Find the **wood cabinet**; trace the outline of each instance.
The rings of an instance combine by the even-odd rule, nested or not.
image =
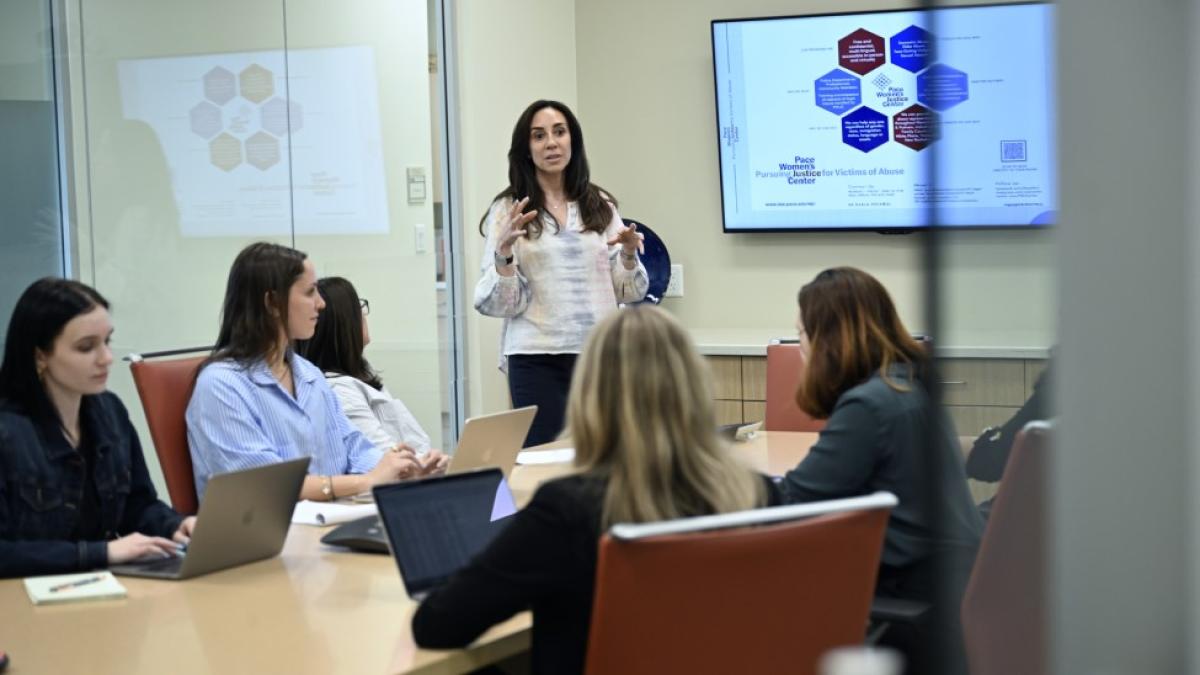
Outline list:
[[[1032,392],[1032,385],[1045,366],[1043,359],[1010,359],[944,358],[937,361],[943,389],[943,402],[959,436],[976,436],[985,428],[1003,423],[1015,413]],[[719,422],[723,424],[760,421],[765,416],[766,376],[766,356],[737,356],[721,355],[707,357],[712,373]]]

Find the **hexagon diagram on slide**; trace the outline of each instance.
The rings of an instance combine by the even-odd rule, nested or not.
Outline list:
[[[280,161],[280,149],[278,140],[266,133],[259,131],[245,140],[246,152],[246,162],[252,166],[264,171]]]
[[[859,78],[839,69],[834,69],[816,80],[814,85],[816,106],[835,114],[840,115],[860,105],[861,101],[861,83]]]
[[[295,132],[302,128],[303,124],[302,106],[294,102],[287,101],[279,97],[274,97],[260,108],[260,124],[263,129],[276,136],[285,136],[290,131]]]
[[[914,104],[893,116],[892,121],[893,125],[892,138],[898,143],[918,151],[923,149],[939,138],[940,134],[940,119],[938,114],[918,104]]]
[[[969,87],[967,74],[963,72],[943,64],[936,64],[917,76],[917,100],[935,110],[944,111],[969,99]]]
[[[210,139],[222,130],[223,123],[221,110],[213,104],[203,100],[189,111],[190,128],[195,133],[205,139]]]
[[[218,105],[223,105],[235,97],[237,92],[236,79],[233,73],[221,67],[214,67],[202,77],[203,87],[205,98]]]
[[[890,38],[890,51],[891,63],[912,73],[918,73],[936,60],[934,36],[923,28],[911,25]]]
[[[274,92],[274,76],[271,71],[257,64],[252,64],[241,71],[239,78],[240,92],[242,97],[254,103],[261,103],[271,97]]]
[[[886,62],[886,56],[883,37],[861,28],[838,40],[838,59],[841,67],[861,75],[868,73]]]
[[[864,105],[842,118],[842,138],[844,143],[865,152],[869,152],[888,141],[888,120],[886,116]]]
[[[213,165],[227,172],[233,169],[242,162],[241,144],[238,139],[227,133],[222,133],[209,142],[210,161]]]

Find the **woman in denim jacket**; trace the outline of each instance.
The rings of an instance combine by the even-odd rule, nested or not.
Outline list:
[[[121,401],[105,387],[113,357],[108,345],[112,330],[107,301],[93,289],[76,281],[48,278],[33,283],[19,298],[9,325],[0,376],[0,578],[83,571],[145,557],[174,555],[189,538],[195,519],[182,517],[158,499],[143,458],[139,440]]]

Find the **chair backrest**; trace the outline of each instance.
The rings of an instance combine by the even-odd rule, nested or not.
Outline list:
[[[185,415],[197,369],[206,356],[147,361],[136,355],[131,360],[131,371],[146,417],[148,428],[164,475],[173,509],[184,514],[195,514],[198,509],[193,470],[187,438]]]
[[[771,344],[767,346],[766,405],[764,429],[768,431],[819,431],[824,428],[824,421],[814,419],[798,407],[795,402],[795,394],[803,373],[804,365],[800,345],[795,343]]]
[[[585,672],[591,675],[679,672],[815,673],[819,657],[833,647],[858,644],[864,640],[888,515],[897,499],[888,492],[865,497],[642,525],[617,525],[601,539]]]
[[[627,218],[622,218],[625,226],[636,225],[639,232],[643,233],[643,251],[640,256],[641,262],[647,271],[648,279],[648,288],[646,296],[642,302],[653,304],[659,304],[663,298],[669,284],[671,272],[671,262],[670,255],[663,241],[650,227],[641,222]]]
[[[963,599],[961,613],[966,651],[972,675],[1021,673],[1031,675],[1048,673],[1046,633],[1048,626],[1045,594],[1047,587],[1046,539],[1047,531],[1047,485],[1052,428],[1045,422],[1031,422],[1016,437]]]

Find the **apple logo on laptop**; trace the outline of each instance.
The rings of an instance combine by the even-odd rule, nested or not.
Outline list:
[[[254,509],[249,509],[243,513],[241,520],[242,526],[249,526],[253,522],[254,516]]]
[[[482,454],[482,460],[485,462],[490,462],[492,458],[493,452],[493,448],[489,448]]]

